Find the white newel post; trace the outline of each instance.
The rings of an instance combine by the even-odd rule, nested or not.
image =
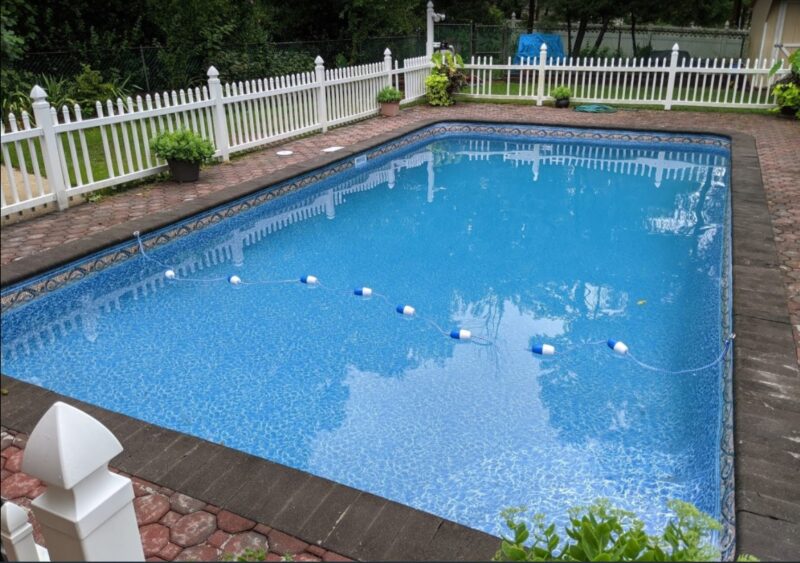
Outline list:
[[[672,105],[673,95],[676,76],[679,51],[679,46],[676,42],[672,49],[668,74],[666,97],[664,104],[664,110],[670,110]]]
[[[43,481],[48,485],[46,491],[32,502],[32,510],[42,529],[52,561],[145,561],[133,506],[134,492],[131,480],[108,470],[108,462],[124,450],[114,435],[98,421],[80,410],[61,402],[56,402],[42,417],[29,437],[22,466],[23,471]]]
[[[426,17],[426,56],[427,60],[430,60],[433,54],[434,32],[434,6],[433,2],[429,0],[427,4]]]
[[[542,106],[544,99],[544,91],[546,67],[547,51],[547,44],[542,43],[538,62],[537,81],[537,106]]]
[[[212,109],[214,117],[214,137],[216,148],[220,151],[222,159],[226,162],[230,160],[229,151],[229,139],[224,105],[223,100],[223,93],[218,71],[213,65],[207,70],[209,95],[214,102],[214,105]]]
[[[386,74],[386,85],[391,87],[392,83],[392,64],[393,66],[392,58],[392,54],[389,48],[387,47],[384,52],[384,71]]]
[[[328,127],[327,120],[327,110],[324,61],[321,56],[318,55],[315,60],[315,78],[318,85],[317,94],[317,107],[318,119],[323,133],[327,132]]]
[[[36,124],[43,131],[42,143],[43,157],[48,184],[55,195],[59,211],[68,208],[68,198],[66,192],[66,184],[59,161],[58,141],[54,129],[53,115],[50,104],[46,100],[47,94],[40,86],[35,85],[31,91],[30,96],[33,100],[32,107]]]
[[[3,504],[1,511],[2,513],[0,529],[0,533],[7,560],[12,561],[48,561],[46,549],[36,545],[33,535],[33,527],[28,521],[27,514],[24,509],[9,501]]]

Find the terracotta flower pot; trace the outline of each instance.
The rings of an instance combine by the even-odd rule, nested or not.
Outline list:
[[[200,163],[177,160],[168,160],[168,165],[172,179],[178,182],[194,182],[198,180],[200,168]]]
[[[380,104],[380,111],[381,115],[388,117],[393,117],[398,115],[400,110],[400,102],[384,102]]]
[[[555,102],[555,107],[558,108],[565,108],[569,107],[569,98],[565,98],[561,99],[556,99]]]

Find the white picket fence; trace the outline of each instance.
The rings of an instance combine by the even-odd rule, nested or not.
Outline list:
[[[152,176],[165,170],[167,164],[153,155],[148,142],[159,133],[183,128],[192,130],[213,143],[216,157],[227,160],[230,154],[338,125],[378,114],[379,106],[376,97],[379,90],[390,84],[405,90],[404,105],[425,96],[424,79],[431,69],[428,59],[422,56],[395,62],[387,48],[382,62],[337,69],[325,69],[323,60],[317,56],[315,71],[284,76],[222,84],[214,66],[208,70],[208,85],[176,91],[96,103],[94,119],[83,119],[81,106],[54,108],[46,100],[46,92],[37,85],[32,91],[33,120],[26,112],[18,117],[10,113],[3,124],[1,142],[4,173],[2,179],[2,216],[56,202],[60,210],[68,207],[70,198],[112,186]]]
[[[790,72],[788,68],[782,68],[772,77],[768,76],[774,62],[725,59],[695,59],[679,60],[679,46],[675,43],[669,60],[637,59],[596,60],[592,58],[549,58],[544,43],[538,57],[514,65],[509,57],[507,64],[497,64],[489,57],[474,57],[464,66],[469,76],[468,98],[509,98],[536,101],[537,105],[552,99],[551,92],[556,86],[568,86],[572,92],[571,101],[585,103],[607,103],[662,106],[668,110],[675,106],[702,106],[720,108],[769,108],[775,106],[770,85]]]

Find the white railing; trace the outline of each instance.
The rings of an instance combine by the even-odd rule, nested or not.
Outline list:
[[[160,132],[189,128],[214,144],[216,158],[228,161],[230,154],[338,125],[377,114],[380,108],[376,98],[379,90],[393,84],[406,91],[405,104],[425,96],[424,82],[431,65],[424,56],[394,62],[387,48],[382,62],[338,69],[325,69],[323,60],[317,56],[314,72],[222,84],[214,66],[209,69],[207,86],[96,103],[94,118],[84,119],[81,106],[54,108],[46,101],[47,93],[37,85],[31,92],[33,116],[9,114],[3,124],[1,141],[3,166],[0,215],[4,216],[56,202],[60,210],[68,207],[71,198],[109,187],[149,177],[166,170],[166,164],[150,151],[149,141]]]
[[[770,84],[791,72],[783,67],[771,78],[770,69],[775,62],[725,59],[719,60],[679,59],[679,46],[675,43],[669,60],[637,59],[598,60],[586,57],[558,59],[548,58],[546,45],[542,44],[539,57],[513,64],[509,57],[507,64],[497,64],[489,57],[474,57],[464,66],[469,78],[468,90],[463,95],[473,98],[509,98],[535,101],[540,106],[544,101],[553,99],[550,93],[556,86],[567,86],[572,91],[571,100],[578,102],[607,103],[662,106],[668,110],[675,106],[701,106],[721,108],[769,108],[775,106]]]

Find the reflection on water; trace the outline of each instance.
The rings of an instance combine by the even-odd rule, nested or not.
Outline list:
[[[339,294],[297,285],[232,287],[226,283],[168,283],[159,267],[138,258],[88,278],[2,316],[3,371],[44,387],[278,461],[490,531],[498,531],[500,508],[523,503],[557,517],[569,507],[603,495],[644,515],[651,526],[664,520],[666,498],[689,499],[711,513],[718,513],[719,373],[715,370],[679,378],[647,373],[591,342],[622,338],[646,361],[672,370],[705,363],[718,352],[720,339],[720,281],[728,161],[720,153],[574,144],[445,139],[267,204],[156,249],[151,253],[182,276],[207,279],[235,273],[245,279],[285,279],[313,273]],[[465,327],[495,342],[488,348],[447,340],[423,322],[402,320],[383,301],[353,298],[352,287],[368,285],[447,327]],[[568,352],[546,360],[532,356],[526,349],[545,340]]]

